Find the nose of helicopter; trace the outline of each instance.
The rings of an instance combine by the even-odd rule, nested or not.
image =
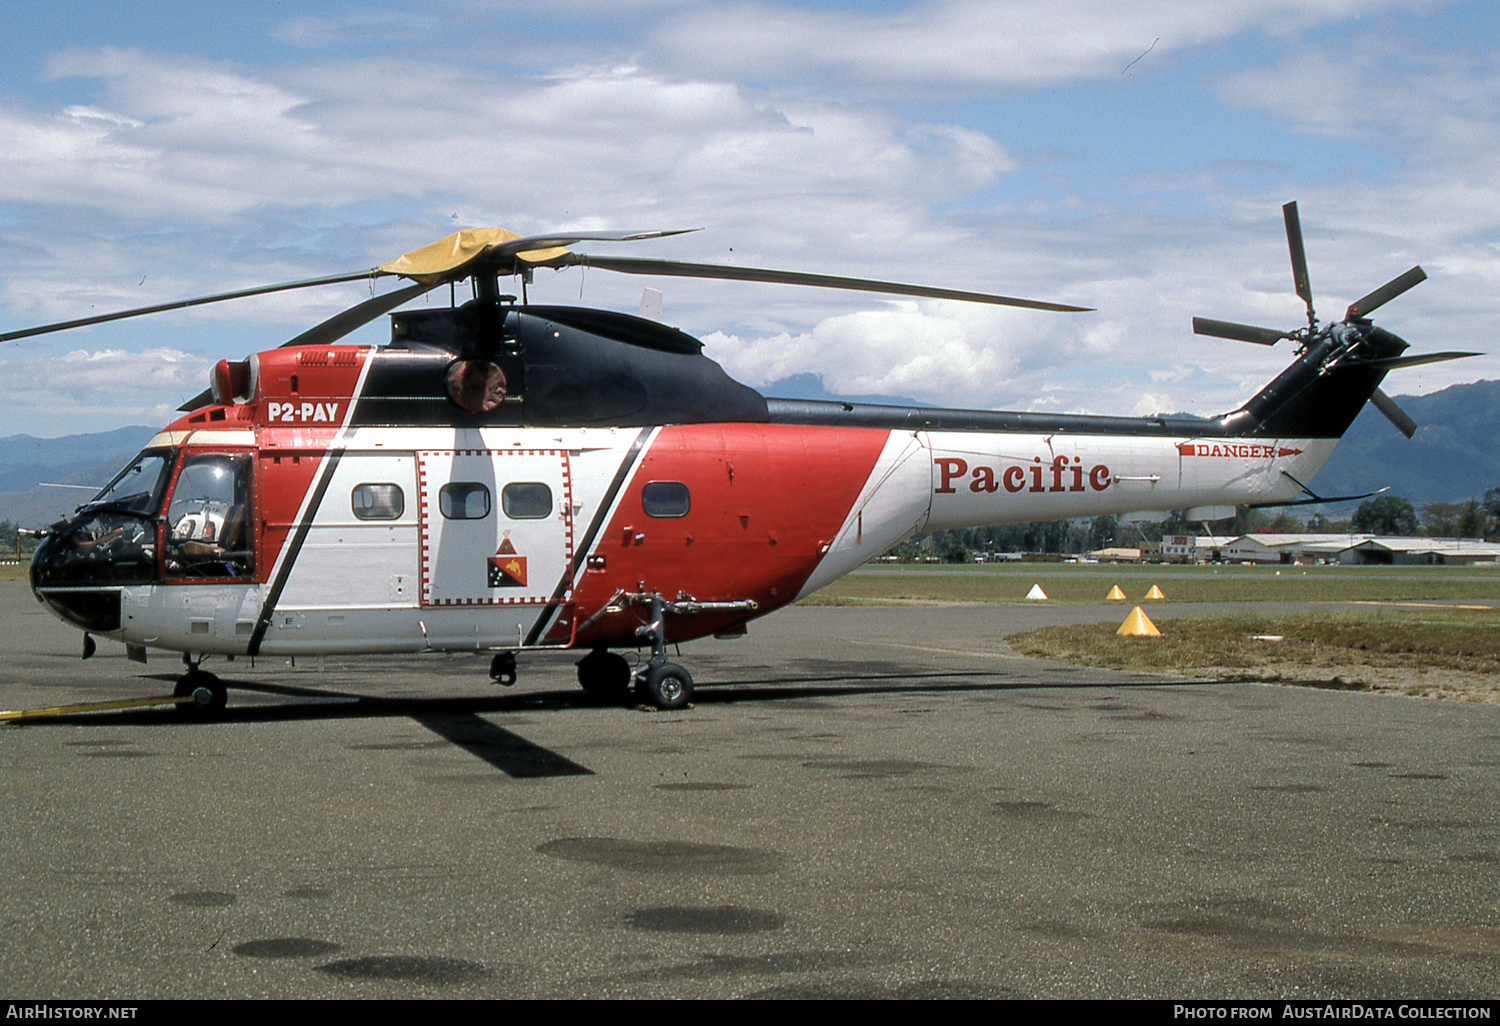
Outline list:
[[[95,633],[109,633],[121,629],[121,587],[151,580],[154,573],[155,534],[150,518],[117,509],[102,508],[86,511],[74,520],[56,525],[45,534],[34,553],[30,566],[30,584],[39,601],[66,622]]]

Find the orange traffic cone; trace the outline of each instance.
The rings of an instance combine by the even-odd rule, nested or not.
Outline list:
[[[1137,606],[1132,611],[1118,630],[1117,634],[1123,636],[1160,636],[1160,632],[1144,612],[1141,607]]]

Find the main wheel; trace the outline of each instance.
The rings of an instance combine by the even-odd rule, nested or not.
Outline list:
[[[174,688],[174,697],[192,697],[194,701],[178,703],[177,709],[180,714],[190,717],[204,718],[219,715],[227,704],[227,689],[215,675],[195,668],[190,670],[181,677]]]
[[[579,684],[587,693],[603,701],[622,702],[628,697],[631,683],[631,671],[627,659],[604,649],[595,649],[577,663]]]
[[[660,709],[678,709],[689,705],[693,692],[693,683],[690,674],[682,667],[669,663],[664,663],[649,670],[641,683],[642,697]]]

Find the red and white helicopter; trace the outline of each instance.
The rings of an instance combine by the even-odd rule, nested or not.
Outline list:
[[[585,241],[633,241],[675,233],[570,233],[522,238],[500,229],[466,230],[372,270],[195,299],[8,333],[0,341],[130,316],[290,288],[396,274],[413,283],[361,303],[276,348],[214,367],[211,390],[189,403],[95,499],[43,534],[29,571],[37,598],[84,632],[120,640],[137,662],[153,647],[181,653],[186,669],[176,690],[202,712],[223,707],[225,687],[200,665],[209,657],[493,651],[492,677],[513,683],[518,652],[579,648],[578,678],[587,692],[622,700],[631,690],[663,709],[688,703],[693,680],[667,657],[667,643],[743,632],[745,623],[817,590],[918,531],[1187,508],[1190,520],[1233,516],[1234,506],[1321,501],[1304,486],[1369,398],[1410,435],[1414,426],[1378,388],[1388,370],[1472,354],[1401,355],[1408,343],[1369,322],[1367,315],[1426,276],[1416,267],[1352,305],[1340,323],[1317,324],[1294,203],[1284,208],[1297,290],[1308,305],[1308,325],[1288,332],[1196,318],[1195,332],[1267,344],[1289,337],[1299,345],[1295,362],[1241,407],[1214,419],[1137,418],[902,407],[768,398],[728,377],[693,337],[649,319],[596,309],[521,304],[500,293],[500,278],[578,264],[624,272],[812,285],[1064,311],[1078,307],[904,284],[759,269],[577,254],[562,247]],[[437,286],[470,279],[474,299],[451,308],[396,311],[389,345],[340,345],[345,334]],[[651,653],[633,669],[617,649]]]

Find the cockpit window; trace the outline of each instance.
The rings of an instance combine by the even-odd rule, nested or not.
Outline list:
[[[91,506],[107,504],[139,514],[153,514],[156,510],[171,466],[173,452],[160,450],[149,450],[142,453],[91,501],[86,505]]]
[[[187,456],[183,463],[168,506],[165,560],[169,577],[249,577],[253,567],[248,523],[250,455],[210,453]]]

